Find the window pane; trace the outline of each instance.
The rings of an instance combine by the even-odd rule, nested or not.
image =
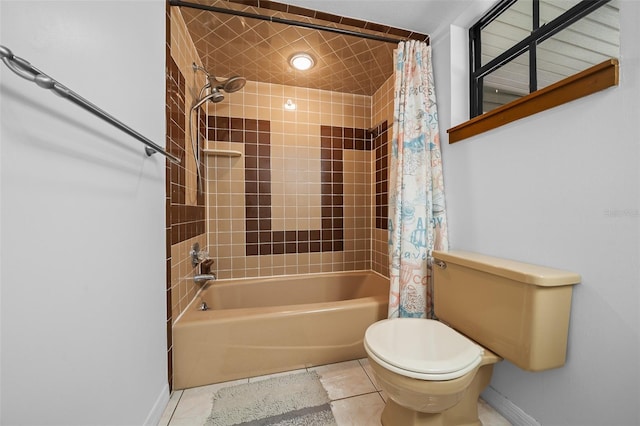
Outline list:
[[[537,46],[537,67],[538,89],[543,88],[611,58],[619,58],[619,27],[618,2],[614,0],[613,2],[606,4]]]
[[[540,26],[550,22],[565,12],[569,9],[578,4],[582,0],[540,0],[539,4],[540,18]]]
[[[529,52],[527,51],[522,54],[498,69],[489,74],[484,78],[483,85],[483,113],[487,112],[493,109],[526,95],[529,94]]]
[[[503,12],[503,13],[481,30],[481,49],[482,55],[481,64],[484,65],[507,50],[518,42],[529,36],[532,30],[532,0],[518,0],[517,2]]]

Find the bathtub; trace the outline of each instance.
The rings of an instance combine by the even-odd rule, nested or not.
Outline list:
[[[173,326],[173,388],[180,389],[366,357],[363,345],[364,330],[371,324],[387,317],[389,280],[372,272],[344,272],[338,273],[300,275],[255,279],[210,281]],[[210,308],[206,311],[197,310],[203,300]]]

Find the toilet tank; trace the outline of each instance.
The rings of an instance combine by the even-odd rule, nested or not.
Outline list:
[[[434,307],[437,318],[482,345],[525,370],[536,371],[557,368],[565,364],[570,311],[573,285],[580,283],[581,277],[576,273],[462,251],[452,251],[446,252],[434,251]]]

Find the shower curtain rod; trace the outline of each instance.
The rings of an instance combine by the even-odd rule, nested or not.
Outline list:
[[[76,93],[41,71],[36,68],[27,61],[14,55],[7,47],[0,45],[0,58],[11,71],[22,78],[35,83],[39,87],[51,90],[58,95],[68,100],[100,118],[146,145],[145,152],[149,156],[157,152],[163,155],[170,161],[176,164],[180,164],[179,158],[167,152],[161,147],[90,102]]]
[[[316,24],[300,21],[291,20],[272,16],[261,15],[248,12],[205,5],[187,2],[179,0],[169,0],[170,6],[175,6],[191,8],[208,11],[238,16],[262,20],[272,22],[318,30],[353,36],[383,42],[397,44],[405,39],[397,39],[344,29],[332,27]]]

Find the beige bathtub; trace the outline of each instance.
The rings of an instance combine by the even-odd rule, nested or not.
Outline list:
[[[271,278],[218,281],[210,282],[173,327],[173,383],[175,390],[254,376],[365,357],[363,339],[366,328],[371,324],[387,316],[389,280],[371,272],[345,272]],[[207,311],[197,310],[203,300],[211,308]]]

